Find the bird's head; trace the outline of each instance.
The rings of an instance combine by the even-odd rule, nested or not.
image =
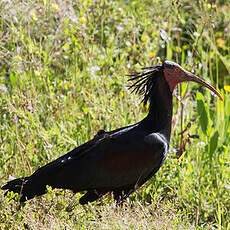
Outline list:
[[[131,75],[131,81],[136,81],[129,87],[133,89],[133,91],[141,94],[144,95],[143,101],[145,105],[150,98],[156,86],[160,79],[164,78],[166,83],[168,84],[169,89],[172,93],[175,88],[179,83],[188,81],[192,81],[198,83],[202,85],[210,90],[222,100],[223,100],[223,98],[219,92],[212,86],[208,83],[203,80],[199,77],[189,72],[184,69],[178,64],[174,62],[170,61],[164,61],[163,64],[150,67],[144,68],[144,71],[140,73],[135,73]]]
[[[202,85],[210,90],[222,100],[224,100],[223,99],[220,93],[212,86],[208,83],[203,80],[199,77],[187,71],[181,67],[181,66],[174,62],[170,61],[166,61],[162,64],[163,68],[163,75],[169,86],[171,92],[173,92],[173,91],[178,83],[184,82],[191,81],[198,83]]]

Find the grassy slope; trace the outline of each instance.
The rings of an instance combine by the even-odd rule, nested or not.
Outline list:
[[[184,107],[183,118],[184,126],[191,121],[190,133],[199,135],[201,139],[194,139],[180,160],[175,157],[175,149],[179,140],[180,124],[180,103],[175,100],[174,118],[171,148],[167,161],[158,174],[146,185],[131,197],[123,207],[115,207],[110,196],[94,204],[83,207],[78,205],[78,196],[68,192],[50,190],[46,196],[31,201],[22,206],[10,199],[15,195],[11,193],[6,200],[0,191],[0,229],[65,229],[94,229],[98,227],[106,229],[151,229],[218,228],[229,229],[229,212],[230,208],[229,191],[229,133],[230,95],[223,90],[223,86],[230,83],[229,49],[230,43],[229,32],[229,6],[223,2],[211,5],[203,1],[193,5],[192,1],[185,1],[172,4],[171,1],[74,1],[72,5],[67,1],[29,1],[15,0],[0,2],[0,127],[0,184],[5,183],[10,175],[19,177],[29,174],[41,166],[87,140],[95,134],[97,130],[103,128],[108,130],[139,121],[146,113],[146,108],[139,106],[140,98],[129,93],[126,87],[127,81],[126,75],[129,71],[154,64],[157,56],[163,56],[176,61],[219,86],[225,96],[224,103],[212,98],[209,92],[202,90],[202,94],[196,94],[197,86],[191,83],[191,86],[183,85],[180,92],[183,97]],[[160,29],[164,29],[171,38],[168,43],[165,54],[164,43],[159,36]]]

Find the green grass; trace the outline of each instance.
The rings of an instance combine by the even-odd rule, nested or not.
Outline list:
[[[230,93],[224,90],[224,85],[230,85],[230,58],[229,13],[230,7],[227,1],[197,1],[139,1],[100,1],[84,0],[72,1],[36,0],[32,1],[14,0],[0,2],[0,165],[0,184],[3,185],[11,176],[18,177],[31,174],[34,170],[90,139],[100,129],[109,130],[137,122],[146,115],[147,109],[140,105],[140,98],[127,90],[127,74],[142,67],[153,65],[157,62],[157,57],[173,60],[210,82],[218,88],[224,97],[224,102],[212,97],[209,92],[195,84],[183,84],[176,93],[182,97],[183,105],[175,98],[171,148],[166,162],[154,178],[132,195],[122,207],[116,207],[110,195],[100,201],[83,207],[78,204],[79,196],[67,191],[50,190],[47,195],[37,198],[22,205],[12,200],[14,193],[5,198],[0,191],[0,229],[165,229],[230,229],[230,160]],[[183,128],[191,121],[189,133],[199,135],[199,139],[191,139],[191,144],[186,144],[186,150],[178,161],[175,152],[180,141],[181,121]],[[160,38],[160,29],[165,30],[170,38],[167,43]]]

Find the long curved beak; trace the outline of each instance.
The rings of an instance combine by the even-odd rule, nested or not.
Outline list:
[[[196,82],[204,86],[210,90],[216,95],[223,101],[223,97],[222,96],[213,86],[206,82],[202,79],[195,75],[187,71],[185,71],[185,76],[184,74],[185,81],[191,81]]]

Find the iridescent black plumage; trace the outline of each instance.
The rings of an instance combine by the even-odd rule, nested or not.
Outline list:
[[[129,89],[133,90],[131,92],[137,93],[143,96],[143,100],[142,101],[145,105],[150,98],[155,82],[156,84],[157,78],[162,70],[163,70],[163,66],[161,65],[156,65],[156,66],[144,68],[142,72],[140,72],[134,73],[128,76],[132,77],[127,81],[135,81],[131,86],[130,84]]]
[[[152,99],[158,95],[162,95],[161,87],[165,87],[168,90],[167,84],[162,76],[163,65],[158,65],[153,67],[145,68],[142,73],[136,73],[131,75],[130,81],[135,81],[130,87],[133,92],[143,95],[143,102],[146,104],[149,99],[150,103],[150,110],[148,116],[144,119],[136,124],[114,130],[109,132],[101,131],[90,141],[78,147],[65,155],[35,171],[30,177],[23,178],[8,182],[3,188],[10,191],[21,193],[21,200],[22,202],[32,198],[37,195],[45,194],[47,185],[57,188],[70,189],[75,192],[86,191],[88,192],[80,199],[80,203],[83,204],[97,199],[108,192],[113,192],[114,196],[116,200],[122,200],[142,184],[157,171],[162,164],[168,148],[168,138],[170,130],[164,126],[170,126],[170,121],[167,114],[167,123],[161,118],[163,127],[156,122],[159,117],[159,113],[168,113],[163,105],[164,101],[169,100],[163,96],[155,104],[156,108],[152,110]],[[164,137],[164,132],[158,133],[162,127],[166,130],[166,137]],[[169,108],[169,116],[171,116],[171,108]]]
[[[48,185],[54,188],[70,189],[74,192],[86,191],[86,194],[78,201],[83,204],[96,200],[107,193],[112,192],[116,201],[121,201],[143,184],[153,175],[159,170],[165,159],[169,146],[171,130],[172,112],[172,92],[178,82],[186,80],[195,81],[204,85],[221,97],[219,93],[212,87],[194,75],[184,70],[180,66],[175,63],[166,61],[163,65],[158,65],[146,68],[140,73],[132,74],[130,81],[135,81],[130,87],[134,93],[142,94],[144,103],[150,102],[149,111],[146,117],[138,123],[107,132],[103,130],[99,131],[94,138],[34,172],[31,176],[14,180],[7,183],[1,189],[20,193],[21,197],[21,202],[31,199],[36,196],[46,193],[46,186]]]

